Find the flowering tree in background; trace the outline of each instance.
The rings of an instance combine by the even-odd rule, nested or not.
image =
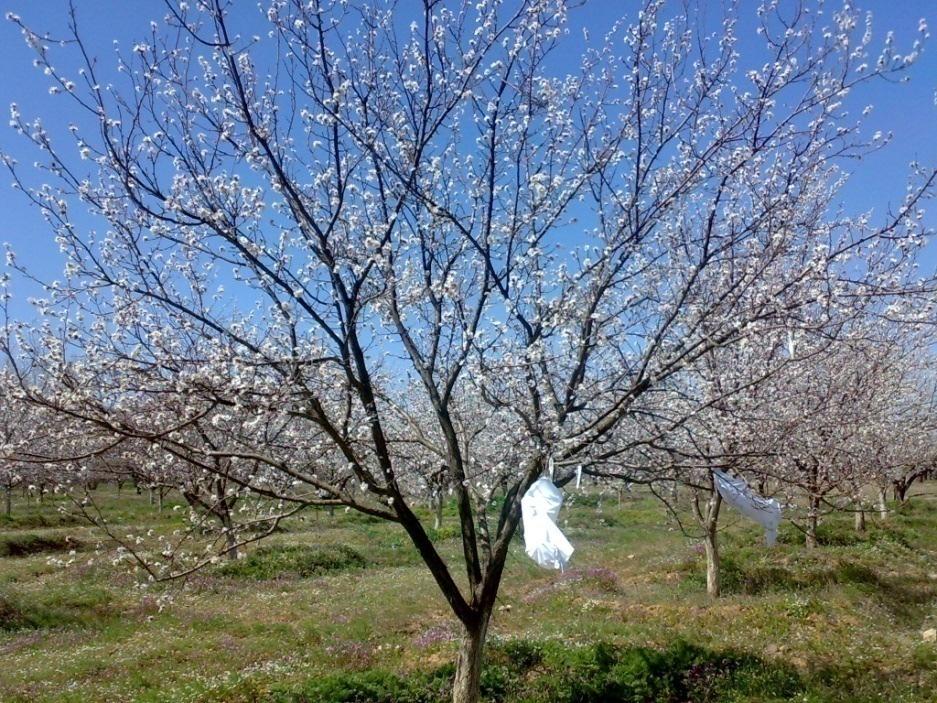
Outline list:
[[[4,492],[4,515],[10,518],[12,514],[12,496],[14,489],[24,481],[26,470],[22,463],[16,460],[23,447],[22,434],[24,428],[23,419],[28,416],[28,411],[9,394],[6,387],[0,397],[0,438],[3,446],[2,453],[3,458],[0,462],[0,485]]]
[[[44,500],[45,494],[61,483],[62,474],[61,467],[48,461],[54,454],[51,448],[58,443],[62,419],[41,407],[25,401],[19,391],[19,384],[14,376],[3,373],[0,377],[0,458],[0,487],[4,491],[3,514],[7,517],[12,517],[12,498],[14,489],[21,488],[28,500],[34,495],[40,501]]]
[[[910,265],[926,234],[917,215],[936,173],[916,168],[906,198],[885,221],[833,212],[842,161],[879,145],[862,141],[843,101],[864,83],[905,70],[920,48],[899,55],[890,37],[876,55],[858,13],[846,7],[823,24],[807,12],[788,17],[769,2],[758,12],[765,52],[749,71],[740,61],[731,13],[714,36],[700,34],[694,12],[672,12],[664,1],[647,0],[635,24],[617,26],[567,74],[553,50],[565,42],[568,9],[562,0],[425,2],[409,23],[384,3],[274,0],[265,9],[266,31],[248,37],[222,2],[170,3],[167,19],[119,59],[116,77],[94,60],[74,21],[67,42],[84,65],[76,70],[54,61],[50,41],[19,22],[39,64],[75,111],[72,149],[14,108],[11,123],[42,152],[50,182],[37,184],[8,159],[17,183],[45,213],[67,258],[66,275],[37,305],[49,318],[39,330],[12,322],[6,349],[26,398],[98,428],[103,442],[142,441],[236,485],[238,493],[261,496],[267,522],[309,506],[340,504],[402,525],[464,629],[452,700],[478,701],[483,646],[524,492],[550,466],[561,483],[579,466],[595,472],[650,442],[638,410],[710,351],[799,326],[798,312],[807,302],[832,311],[872,291],[882,299],[909,286]],[[412,505],[439,467],[444,465],[462,531],[459,567],[442,559]],[[150,572],[165,578],[205,562],[201,553],[185,566],[172,556]],[[669,422],[681,425],[699,409],[687,402]]]
[[[931,352],[929,335],[902,329],[888,341],[888,365],[869,382],[875,387],[877,402],[865,418],[864,449],[863,456],[868,465],[862,478],[880,488],[881,517],[886,517],[884,492],[887,487],[893,487],[895,500],[904,503],[912,484],[927,475],[937,463],[937,428],[934,423],[935,395],[934,359]]]
[[[931,359],[915,326],[888,324],[871,317],[848,326],[837,340],[825,345],[804,363],[789,366],[787,372],[773,380],[776,404],[761,430],[767,436],[773,436],[778,450],[763,462],[764,472],[782,481],[793,505],[799,496],[806,496],[807,504],[802,524],[807,547],[817,547],[817,527],[824,512],[849,508],[862,514],[862,488],[881,480],[884,465],[904,468],[903,461],[915,465],[926,465],[933,453],[931,423],[909,413],[911,408],[922,414],[929,405],[922,396],[924,372]]]
[[[707,593],[715,598],[720,595],[720,553],[718,540],[719,522],[723,509],[721,493],[717,490],[716,471],[743,477],[750,485],[765,486],[764,475],[760,470],[766,460],[784,449],[765,429],[776,410],[777,396],[772,393],[774,377],[783,375],[791,365],[801,361],[789,353],[781,335],[769,334],[728,348],[712,350],[697,362],[685,377],[671,404],[689,404],[695,411],[691,414],[678,412],[677,417],[687,419],[678,424],[670,423],[671,431],[661,432],[657,444],[671,468],[674,480],[689,487],[691,494],[691,510],[702,539],[706,557]],[[677,506],[668,505],[675,516]]]

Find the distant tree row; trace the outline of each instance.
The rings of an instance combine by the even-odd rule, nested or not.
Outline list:
[[[934,169],[912,164],[905,197],[877,219],[837,207],[848,167],[886,141],[861,129],[866,84],[898,78],[916,60],[927,29],[902,52],[891,35],[877,41],[867,18],[848,6],[827,15],[766,1],[754,16],[762,46],[741,58],[736,9],[710,33],[702,9],[652,0],[572,59],[568,5],[561,0],[428,1],[406,10],[371,1],[271,0],[262,18],[241,17],[225,2],[168,3],[168,16],[134,47],[118,51],[116,72],[95,59],[73,18],[63,48],[13,15],[74,125],[61,135],[12,108],[11,124],[37,150],[38,170],[5,159],[18,186],[44,214],[67,260],[64,277],[34,303],[41,322],[8,320],[2,343],[8,359],[6,393],[15,426],[4,457],[19,482],[26,464],[56,467],[56,484],[80,490],[108,471],[126,471],[145,486],[178,488],[192,506],[192,533],[128,548],[153,579],[183,575],[272,531],[281,519],[310,507],[341,505],[402,525],[464,630],[452,692],[454,703],[477,702],[486,633],[527,489],[544,473],[562,485],[576,476],[692,486],[713,560],[719,505],[710,477],[716,467],[740,473],[762,489],[807,498],[803,530],[813,544],[820,514],[845,502],[863,508],[860,486],[904,481],[931,465],[931,371],[924,331],[934,318],[932,280],[915,266],[930,237],[920,211],[937,177]],[[461,559],[447,563],[415,508],[451,490],[461,536]],[[217,528],[215,542],[192,548],[203,525]],[[94,517],[93,491],[78,501]],[[51,434],[33,438],[37,423]]]

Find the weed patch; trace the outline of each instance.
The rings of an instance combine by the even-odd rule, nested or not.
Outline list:
[[[12,631],[28,629],[49,629],[53,628],[94,626],[112,615],[108,610],[111,600],[110,594],[102,588],[83,588],[76,587],[65,590],[54,590],[28,596],[4,589],[0,591],[0,631]]]
[[[367,565],[367,560],[357,551],[344,545],[309,546],[305,545],[264,546],[242,559],[225,564],[218,569],[218,573],[224,576],[262,580],[285,577],[309,578],[331,573],[363,568]]]

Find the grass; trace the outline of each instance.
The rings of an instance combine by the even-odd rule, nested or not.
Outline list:
[[[624,701],[801,701],[814,702],[928,701],[937,689],[937,646],[922,641],[921,630],[937,626],[937,499],[932,487],[886,521],[871,519],[866,533],[854,533],[849,515],[829,516],[820,527],[821,549],[805,551],[800,533],[786,526],[776,549],[763,548],[757,530],[727,511],[722,539],[724,597],[714,602],[705,596],[704,561],[697,545],[677,530],[654,500],[639,493],[623,497],[578,492],[560,517],[576,550],[571,568],[562,574],[539,569],[524,556],[522,540],[513,542],[497,611],[492,622],[484,682],[485,700],[501,703]],[[71,519],[51,498],[43,506],[14,504],[13,518],[0,525],[0,544],[82,544],[74,555],[53,546],[0,557],[0,652],[5,664],[0,684],[0,701],[192,703],[284,703],[356,701],[431,703],[445,700],[458,634],[449,609],[399,527],[340,510],[309,513],[238,560],[199,573],[182,588],[144,587],[124,566],[111,563],[112,553],[99,534]],[[102,487],[96,495],[111,523],[165,534],[181,526],[183,517],[169,500],[160,514],[144,495]],[[456,565],[460,548],[451,505],[442,528],[432,535],[442,553]]]
[[[367,562],[359,552],[345,545],[329,545],[322,547],[316,547],[305,545],[276,545],[261,547],[244,558],[228,562],[216,570],[220,575],[259,580],[287,577],[309,578],[335,572],[363,568]]]

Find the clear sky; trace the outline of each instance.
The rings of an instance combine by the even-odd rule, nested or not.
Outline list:
[[[935,36],[927,43],[923,56],[911,71],[909,84],[899,85],[878,82],[866,90],[862,103],[872,102],[876,109],[863,128],[870,134],[878,130],[895,133],[890,147],[854,164],[853,175],[841,196],[848,210],[873,209],[879,214],[902,200],[908,161],[917,160],[929,166],[937,163],[937,0],[859,0],[856,4],[873,13],[877,40],[882,38],[886,29],[895,29],[899,48],[906,48],[916,36],[919,19],[926,18]],[[68,121],[66,98],[49,95],[49,79],[32,67],[33,55],[12,23],[0,19],[0,110],[16,101],[24,117],[42,116],[50,128],[64,128]],[[149,20],[160,20],[166,11],[162,0],[75,0],[84,39],[93,53],[106,65],[113,64],[113,40],[126,47],[149,32]],[[5,171],[0,176],[0,242],[11,242],[20,261],[48,281],[60,276],[62,260],[48,230],[36,209],[30,206],[23,194],[12,189]],[[13,11],[34,28],[60,35],[66,20],[67,0],[0,0],[1,17]],[[571,25],[576,30],[586,27],[595,36],[603,34],[617,17],[635,12],[637,0],[592,0],[572,14]],[[27,167],[36,159],[33,150],[1,120],[0,125],[0,148]],[[37,292],[22,281],[14,284],[14,315],[30,314],[22,299]],[[243,23],[260,22],[256,0],[235,0]],[[758,48],[751,25],[743,21],[741,50],[744,56],[747,47]],[[742,12],[749,22],[754,16],[755,0],[741,0]],[[932,202],[927,221],[937,227],[937,202]],[[698,0],[709,4],[714,15],[718,14],[722,0]],[[400,0],[398,5],[406,11],[418,5],[414,0]],[[576,40],[566,48],[572,54],[579,52]],[[830,1],[828,11],[839,5]],[[579,30],[569,36],[582,36]]]

